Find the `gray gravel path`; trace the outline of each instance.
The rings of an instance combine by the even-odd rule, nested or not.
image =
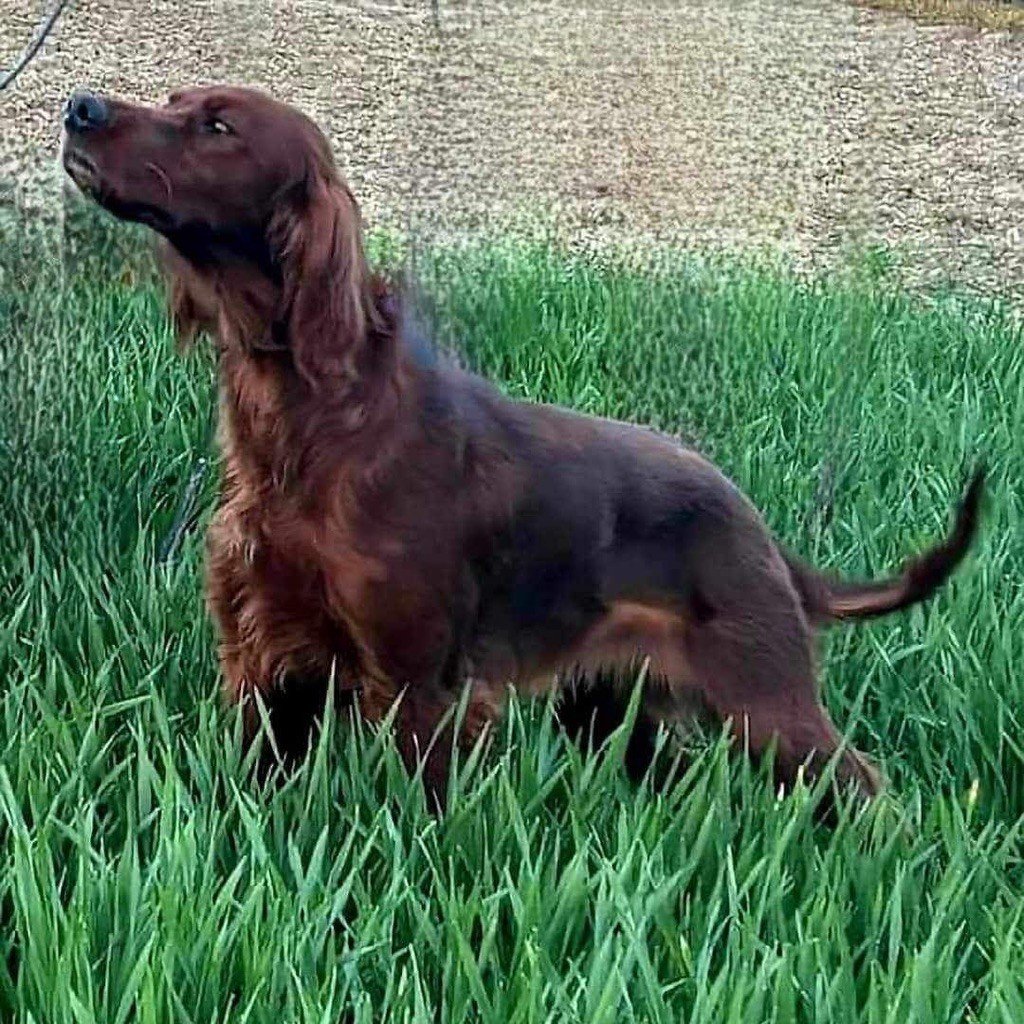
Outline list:
[[[42,159],[42,191],[57,194],[53,168],[59,104],[73,85],[83,84],[154,100],[180,84],[228,80],[260,85],[303,106],[326,128],[371,223],[408,224],[430,233],[501,224],[535,210],[556,211],[558,229],[568,240],[610,244],[660,239],[704,246],[780,249],[804,261],[832,260],[856,245],[895,245],[911,281],[955,280],[1024,294],[1024,37],[929,26],[827,0],[653,0],[639,10],[605,0],[580,7],[564,1],[422,0],[338,3],[325,0],[154,0],[76,0],[42,53],[1,98],[0,172],[7,192],[26,202]],[[39,1],[0,0],[0,66],[12,64],[44,12]]]

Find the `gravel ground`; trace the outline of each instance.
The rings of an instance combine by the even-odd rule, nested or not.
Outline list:
[[[326,128],[371,223],[410,226],[431,236],[483,226],[493,228],[544,210],[568,240],[605,244],[665,241],[702,246],[780,249],[802,260],[831,260],[860,245],[891,244],[911,282],[956,281],[1024,296],[1024,36],[931,26],[834,2],[779,0],[655,0],[632,12],[607,0],[582,8],[567,2],[411,0],[389,3],[271,0],[80,0],[71,4],[41,54],[1,97],[0,175],[8,199],[61,193],[54,165],[60,103],[73,85],[86,84],[133,97],[156,100],[180,84],[229,80],[259,85],[303,106]],[[42,0],[0,0],[0,66],[12,64],[43,15]]]

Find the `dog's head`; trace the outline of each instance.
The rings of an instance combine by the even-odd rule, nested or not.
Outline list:
[[[363,337],[372,314],[357,204],[339,175],[326,138],[312,120],[296,109],[251,88],[203,86],[174,93],[162,107],[135,104],[78,89],[65,104],[63,162],[69,176],[84,193],[119,218],[145,224],[166,238],[171,248],[172,296],[180,329],[186,334],[197,326],[215,327],[223,335],[240,335],[249,345],[287,347],[299,370],[310,379],[347,372],[344,342]]]

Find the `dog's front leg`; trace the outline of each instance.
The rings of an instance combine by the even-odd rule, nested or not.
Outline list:
[[[468,752],[501,710],[500,695],[488,684],[468,679],[469,692],[465,710],[459,715],[459,696],[456,690],[431,682],[408,685],[397,695],[387,686],[364,685],[360,698],[364,716],[371,721],[378,721],[384,717],[397,696],[394,724],[396,745],[407,770],[413,775],[419,772],[432,810],[442,814],[446,808],[454,743],[458,742],[460,750]]]

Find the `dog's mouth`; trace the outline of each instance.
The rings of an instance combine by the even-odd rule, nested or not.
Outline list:
[[[100,178],[97,166],[94,160],[86,154],[75,148],[65,146],[63,157],[63,163],[65,170],[74,183],[85,193],[94,196],[99,192],[99,182]]]
[[[63,156],[63,165],[70,178],[84,194],[118,218],[139,223],[161,232],[171,231],[175,226],[174,218],[164,209],[152,203],[127,199],[120,195],[105,182],[94,159],[77,148],[66,147]]]

